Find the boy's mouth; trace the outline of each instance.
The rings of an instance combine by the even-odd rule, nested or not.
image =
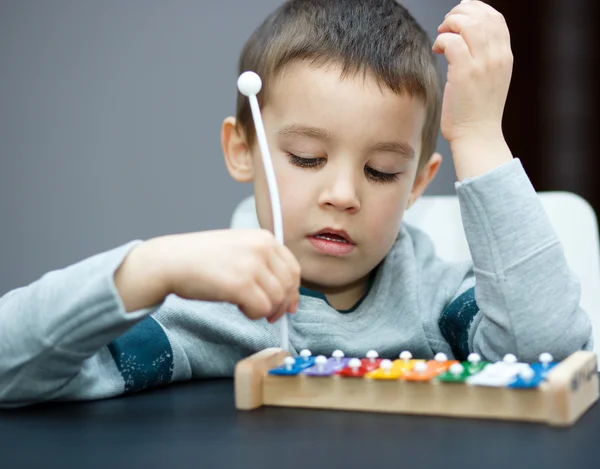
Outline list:
[[[355,244],[351,238],[345,231],[341,230],[337,230],[330,228],[326,228],[321,230],[308,236],[314,238],[326,240],[327,241],[336,242],[344,244]]]
[[[308,236],[308,240],[311,245],[318,253],[330,256],[340,257],[349,255],[353,253],[356,247],[355,243],[345,231],[341,230],[337,230],[329,228],[325,228]]]

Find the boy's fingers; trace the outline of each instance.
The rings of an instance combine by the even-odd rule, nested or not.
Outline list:
[[[279,302],[273,304],[273,313],[270,317],[275,321],[279,320],[284,314],[288,313],[292,314],[296,312],[298,306],[299,300],[299,288],[296,287],[290,290],[284,292],[283,299]]]
[[[297,303],[293,300],[291,301],[285,301],[274,313],[267,317],[268,321],[271,323],[278,322],[285,313],[296,313],[296,308],[295,304]]]
[[[453,8],[446,14],[446,18],[452,14],[464,14],[468,16],[477,17],[484,17],[497,12],[495,9],[483,2],[474,0],[468,1],[463,1]]]
[[[438,28],[438,33],[453,33],[461,35],[468,47],[472,56],[477,57],[484,53],[487,49],[487,38],[486,31],[481,27],[481,22],[468,16],[461,14],[453,14],[446,18],[442,24]]]
[[[295,269],[291,268],[284,258],[274,253],[270,263],[271,270],[280,283],[284,293],[284,298],[281,305],[279,318],[283,313],[288,312],[292,313],[296,311],[291,307],[298,301],[300,283],[299,278]]]
[[[296,312],[298,304],[298,300],[294,300],[291,304],[289,302],[282,307],[274,314],[267,319],[269,323],[274,323],[281,319],[284,314],[288,313],[292,313]]]
[[[453,33],[441,33],[438,37],[433,45],[433,52],[438,53],[443,53],[446,57],[450,65],[451,64],[456,64],[463,63],[472,59],[470,51],[464,39],[460,35]]]
[[[286,298],[290,294],[295,287],[297,282],[286,261],[283,256],[278,252],[274,251],[270,253],[268,261],[270,270],[281,285],[285,293]]]
[[[483,1],[473,0],[469,0],[469,1],[460,3],[464,6],[468,6],[470,5],[486,16],[501,16],[498,10],[493,7],[487,3]]]
[[[284,314],[288,313],[292,314],[296,312],[299,304],[299,288],[297,288],[291,292],[291,300],[284,303],[282,307],[274,314],[268,318],[268,322],[273,323],[277,322]]]
[[[460,4],[454,8],[445,16],[444,20],[448,19],[451,15],[458,14],[467,16],[476,20],[482,21],[485,25],[486,31],[508,30],[504,16],[500,12],[484,2],[471,0],[471,1]]]
[[[242,294],[244,300],[237,305],[241,312],[249,318],[255,320],[265,317],[265,313],[271,310],[272,305],[267,295],[259,285],[255,285],[251,288]]]
[[[298,277],[300,274],[300,266],[296,258],[290,250],[285,246],[280,246],[279,252],[288,265],[294,272]]]
[[[291,273],[292,279],[294,283],[293,288],[298,289],[300,285],[301,268],[299,262],[290,250],[285,246],[280,246],[278,253],[281,257],[285,263],[287,271]]]
[[[262,316],[267,317],[271,316],[279,311],[283,304],[288,302],[286,293],[280,281],[271,270],[265,268],[260,270],[257,274],[257,281],[262,290],[268,298],[270,304],[270,308],[262,312]]]
[[[284,307],[271,316],[267,318],[267,321],[272,324],[280,320],[283,315],[287,312],[286,310],[290,308]]]
[[[475,2],[467,2],[465,3],[461,3],[450,10],[445,16],[447,19],[450,15],[457,14],[463,14],[467,16],[476,17],[480,17],[485,16],[486,12],[479,8],[475,7]]]
[[[473,18],[463,14],[458,13],[449,16],[439,25],[438,30],[439,33],[451,32],[459,34],[463,32],[468,31],[470,26],[476,25],[476,21]]]

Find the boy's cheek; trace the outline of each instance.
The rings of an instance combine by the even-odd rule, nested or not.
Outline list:
[[[363,207],[367,214],[365,226],[379,227],[380,235],[385,236],[395,236],[398,230],[405,211],[406,204],[408,203],[408,194],[396,194],[392,197],[388,197],[384,200],[380,199],[373,203]]]
[[[261,228],[274,232],[274,226],[272,213],[271,202],[267,185],[256,184],[258,183],[255,179],[255,184],[254,191],[256,214]],[[284,230],[284,236],[285,234],[285,228]]]

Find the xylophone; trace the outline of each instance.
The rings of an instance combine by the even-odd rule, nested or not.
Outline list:
[[[281,349],[269,347],[237,363],[234,376],[236,408],[240,410],[251,410],[263,406],[277,406],[446,416],[451,417],[497,419],[538,422],[559,426],[572,426],[599,398],[599,385],[596,354],[579,350],[560,362],[554,362],[550,354],[541,354],[537,363],[520,363],[513,354],[506,355],[502,361],[492,363],[483,361],[477,354],[471,354],[466,361],[448,360],[444,354],[437,354],[433,360],[414,359],[408,351],[401,353],[397,360],[381,359],[375,351],[370,351],[363,357],[346,357],[338,349],[328,358],[324,356],[312,357],[309,350],[303,350],[298,357],[292,357]]]

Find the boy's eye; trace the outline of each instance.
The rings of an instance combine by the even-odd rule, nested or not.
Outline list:
[[[386,183],[398,180],[400,173],[385,173],[366,166],[365,167],[365,173],[369,179],[379,183]],[[287,153],[290,163],[296,166],[304,168],[315,168],[321,165],[324,159],[318,157],[310,158],[300,157],[289,152]]]
[[[290,163],[296,166],[307,168],[311,168],[318,167],[322,162],[323,158],[317,158],[319,157],[311,158],[306,158],[298,156],[288,152],[287,154],[289,158]]]
[[[365,172],[369,178],[376,182],[383,183],[393,182],[398,180],[400,173],[387,173],[381,172],[367,166],[365,168]]]

